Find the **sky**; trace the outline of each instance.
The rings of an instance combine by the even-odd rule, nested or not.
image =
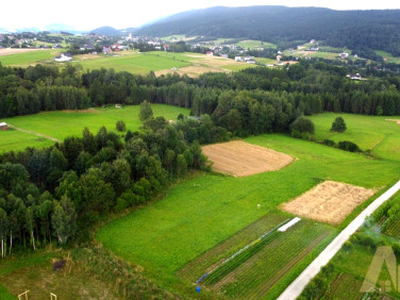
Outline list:
[[[91,30],[103,26],[111,26],[117,29],[122,29],[132,27],[138,27],[146,23],[161,17],[193,9],[198,9],[216,6],[242,6],[263,5],[282,5],[290,7],[323,7],[337,10],[374,9],[400,9],[400,1],[390,0],[371,1],[361,0],[290,0],[245,0],[204,0],[198,1],[182,0],[154,1],[138,0],[118,0],[114,1],[72,0],[65,1],[43,0],[10,0],[1,4],[0,28],[17,29],[32,27],[37,27],[41,29],[50,24],[58,23],[70,25],[77,30]]]

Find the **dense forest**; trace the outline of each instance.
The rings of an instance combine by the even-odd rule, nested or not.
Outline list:
[[[140,104],[144,111],[151,110],[151,103],[161,103],[190,108],[192,115],[201,118],[187,118],[178,115],[176,121],[171,123],[161,117],[153,118],[151,113],[141,115],[144,122],[143,130],[139,132],[126,131],[123,135],[108,131],[102,126],[95,135],[85,128],[81,137],[69,137],[51,147],[43,149],[28,148],[18,153],[11,152],[0,155],[0,241],[3,249],[2,254],[11,253],[13,248],[40,247],[54,241],[63,244],[69,241],[84,241],[92,227],[111,211],[121,211],[128,207],[144,203],[178,179],[184,177],[190,169],[201,169],[208,165],[201,153],[200,145],[229,140],[233,136],[243,136],[272,132],[287,132],[298,117],[326,111],[343,112],[371,115],[400,115],[400,80],[398,76],[372,68],[365,69],[363,76],[368,76],[368,80],[354,81],[345,76],[353,69],[328,62],[304,60],[295,65],[288,65],[281,69],[251,68],[231,74],[215,73],[202,74],[198,79],[176,74],[157,77],[152,73],[144,76],[104,69],[83,72],[79,66],[66,65],[64,69],[39,65],[25,69],[0,66],[0,118],[52,110],[79,109],[116,103],[123,104]],[[117,124],[124,131],[124,124]]]
[[[277,44],[279,48],[284,49],[315,39],[333,47],[346,47],[353,50],[383,50],[398,56],[400,55],[400,10],[338,11],[322,8],[292,8],[281,6],[254,6],[252,7],[218,7],[189,11],[175,15],[139,29],[137,33],[141,35],[166,36],[181,34],[188,36],[202,36],[220,38],[243,38],[260,40]]]

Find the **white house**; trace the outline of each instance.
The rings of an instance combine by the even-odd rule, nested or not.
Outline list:
[[[7,130],[8,128],[7,123],[5,122],[0,122],[0,130]]]
[[[63,62],[72,61],[73,59],[72,55],[69,53],[62,53],[61,55],[55,58],[55,61],[58,62]]]

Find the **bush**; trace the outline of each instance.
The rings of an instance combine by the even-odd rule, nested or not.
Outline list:
[[[354,143],[349,141],[340,141],[338,144],[338,148],[339,148],[346,151],[353,152],[361,152],[361,151],[357,144]]]
[[[347,127],[343,118],[341,117],[337,117],[333,123],[332,122],[332,126],[330,130],[330,131],[334,131],[342,133],[343,132],[347,129]]]
[[[323,144],[331,147],[335,147],[336,145],[336,144],[333,140],[325,139],[324,141],[323,139]]]
[[[293,133],[295,130],[303,136],[304,133],[308,133],[312,135],[314,134],[315,128],[314,124],[309,118],[302,116],[298,117],[290,126],[291,133]]]
[[[124,121],[120,120],[118,121],[117,121],[116,125],[116,129],[119,131],[123,132],[126,131],[126,123],[125,125]]]

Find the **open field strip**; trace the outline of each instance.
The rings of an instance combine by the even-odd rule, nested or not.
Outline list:
[[[101,229],[97,235],[97,240],[114,253],[135,264],[142,266],[145,274],[172,288],[182,288],[182,281],[190,285],[194,282],[186,276],[187,272],[186,265],[208,251],[219,245],[262,217],[274,213],[281,214],[284,219],[289,215],[277,211],[278,205],[296,197],[327,178],[332,180],[369,188],[383,187],[400,176],[400,169],[392,161],[374,160],[359,154],[350,153],[318,144],[296,139],[280,134],[273,134],[247,138],[247,142],[288,154],[299,159],[280,171],[263,173],[247,177],[236,178],[211,174],[201,175],[185,181],[170,189],[165,199],[112,222]],[[196,280],[209,268],[234,250],[213,256],[209,264],[201,262],[202,266],[209,265],[205,268],[196,268]]]
[[[115,131],[116,121],[123,120],[126,124],[128,130],[135,131],[139,130],[142,123],[139,119],[139,105],[136,106],[124,106],[119,109],[112,107],[91,109],[87,110],[43,112],[33,115],[13,117],[1,120],[21,129],[30,132],[41,134],[59,140],[61,140],[68,136],[81,136],[84,128],[87,127],[95,134],[103,124],[109,130]],[[0,131],[0,151],[19,150],[24,150],[27,146],[38,147],[51,145],[50,141],[43,141],[44,138],[37,137],[36,135],[14,130]],[[152,108],[155,116],[163,116],[166,120],[175,119],[181,113],[185,115],[190,114],[188,109],[159,104],[152,104]]]
[[[0,57],[0,61],[3,66],[10,66],[27,67],[30,65],[40,63],[38,62],[48,61],[56,57],[62,51],[58,50],[54,50],[42,50],[14,52],[9,52],[1,56]],[[4,50],[0,50],[0,52]]]

